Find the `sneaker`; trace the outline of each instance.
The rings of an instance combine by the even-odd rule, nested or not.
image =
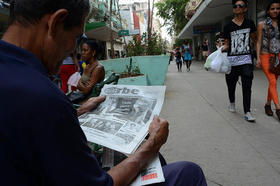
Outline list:
[[[247,112],[244,117],[246,121],[253,122],[256,120],[252,115],[251,112]]]
[[[228,111],[234,113],[236,112],[235,105],[235,103],[230,103],[230,105],[228,107]]]

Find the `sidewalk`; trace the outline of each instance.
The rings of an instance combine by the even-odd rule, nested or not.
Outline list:
[[[186,68],[184,65],[182,72],[177,72],[175,62],[170,63],[165,84],[167,87],[165,102],[160,116],[168,120],[170,124],[170,131],[168,141],[161,150],[162,153],[168,162],[180,161],[183,160],[197,162],[203,169],[209,186],[223,185],[226,186],[236,185],[240,186],[255,185],[280,185],[280,123],[274,113],[274,117],[269,117],[265,115],[263,106],[265,105],[268,83],[262,71],[260,70],[255,71],[255,77],[253,81],[252,98],[252,112],[256,118],[256,123],[249,123],[243,119],[242,94],[240,85],[237,85],[236,98],[237,113],[231,113],[227,111],[228,102],[227,93],[224,75],[211,72],[204,70],[202,62],[193,62],[191,68],[191,72],[186,72]]]

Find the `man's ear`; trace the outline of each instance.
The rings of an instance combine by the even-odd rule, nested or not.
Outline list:
[[[54,37],[55,37],[58,32],[62,31],[62,30],[64,26],[64,22],[66,18],[68,15],[68,11],[65,9],[60,9],[58,10],[54,13],[50,15],[48,22],[48,35]]]

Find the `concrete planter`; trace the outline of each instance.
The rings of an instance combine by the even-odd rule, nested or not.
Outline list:
[[[142,75],[140,76],[130,77],[124,78],[120,78],[118,82],[118,84],[125,85],[134,85],[145,86],[149,85],[147,83],[147,77],[146,75]]]
[[[166,75],[168,66],[169,56],[134,56],[136,57],[132,57],[132,64],[134,67],[137,66],[140,68],[141,73],[146,75],[147,83],[147,85],[164,85]],[[115,59],[100,61],[104,67],[107,75],[111,74],[111,72],[119,73],[126,72],[127,70],[126,66],[129,66],[130,58],[117,58],[119,59]]]

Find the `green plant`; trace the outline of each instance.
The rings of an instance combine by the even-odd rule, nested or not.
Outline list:
[[[127,46],[128,51],[128,55],[129,57],[133,56],[137,56],[144,55],[145,50],[145,46],[143,46],[143,41],[142,43],[143,38],[142,37],[140,38],[135,35],[133,36],[133,40],[130,41]]]
[[[132,65],[132,58],[130,58],[130,62],[128,67],[126,64],[127,72],[130,76],[131,75]]]
[[[135,66],[133,70],[133,74],[141,74],[139,66]]]
[[[141,74],[139,66],[137,65],[134,66],[132,62],[132,58],[130,58],[130,60],[129,65],[126,65],[127,72],[122,73],[125,74],[126,74],[130,76],[131,75],[137,75]]]
[[[147,39],[147,33],[143,33],[141,37],[137,36],[139,37],[134,36],[132,41],[129,42],[128,47],[128,56],[132,56],[149,55],[159,55],[163,53],[166,49],[166,41],[163,41],[159,34],[154,33],[152,34],[151,35],[150,39]]]

